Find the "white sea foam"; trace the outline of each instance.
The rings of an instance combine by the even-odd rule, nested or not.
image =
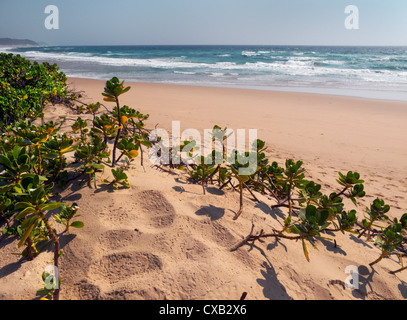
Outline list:
[[[314,52],[312,57],[306,56],[310,53],[301,55],[298,51],[290,55],[279,51],[272,55],[273,51],[259,50],[251,50],[238,51],[242,56],[251,57],[260,57],[245,60],[223,59],[230,61],[202,60],[198,62],[189,59],[187,55],[175,57],[130,58],[131,52],[108,51],[104,53],[86,52],[70,52],[64,47],[62,52],[55,52],[56,48],[51,52],[46,52],[30,48],[28,52],[14,50],[18,54],[33,60],[41,60],[60,63],[67,62],[67,70],[63,70],[70,76],[96,78],[105,78],[122,73],[127,79],[151,81],[182,81],[182,75],[185,75],[185,81],[201,83],[210,76],[214,84],[229,81],[262,85],[279,82],[297,85],[305,84],[358,86],[363,85],[377,87],[394,87],[399,86],[407,92],[407,73],[403,60],[407,55],[371,55],[363,59],[339,53],[330,54],[321,54]],[[387,65],[391,64],[396,58],[394,66],[400,65],[400,70],[386,70],[380,67],[381,62]],[[0,51],[13,52],[12,48],[3,48]],[[218,57],[231,57],[231,54],[219,54]],[[369,67],[376,62],[378,70]],[[100,67],[96,68],[93,66],[106,66],[106,68]],[[143,70],[149,70],[144,76]],[[155,70],[162,73],[154,73]],[[207,74],[202,78],[201,74]]]
[[[196,72],[192,72],[180,71],[175,71],[177,70],[173,71],[175,74],[182,74],[189,75],[193,75],[197,74]]]
[[[244,56],[251,57],[255,56],[259,56],[260,54],[260,53],[252,51],[242,51],[241,55]]]

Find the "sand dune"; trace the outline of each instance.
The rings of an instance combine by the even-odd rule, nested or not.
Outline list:
[[[286,215],[284,210],[270,210],[273,200],[259,194],[259,204],[247,193],[244,198],[245,211],[237,221],[233,220],[239,201],[239,194],[229,189],[219,190],[216,185],[209,187],[203,196],[201,186],[187,183],[181,173],[170,174],[151,167],[147,161],[142,168],[138,159],[128,175],[131,189],[112,190],[102,179],[110,177],[110,168],[97,177],[98,189],[90,188],[80,179],[61,192],[58,201],[78,202],[85,228],[61,234],[61,241],[64,252],[60,262],[62,282],[61,299],[238,299],[246,291],[248,299],[407,299],[407,271],[396,276],[387,273],[398,268],[397,257],[393,255],[372,268],[368,264],[378,257],[380,251],[371,243],[366,243],[349,234],[336,234],[336,246],[328,241],[318,241],[318,250],[310,249],[310,263],[305,260],[300,242],[282,240],[246,245],[231,253],[230,248],[249,233],[253,222],[257,231],[280,227]],[[268,142],[270,158],[282,164],[287,157],[303,161],[309,176],[322,185],[325,192],[334,191],[337,172],[358,171],[365,180],[368,197],[363,201],[359,213],[374,197],[382,197],[393,207],[389,215],[398,217],[407,210],[407,185],[405,181],[407,170],[407,107],[406,103],[341,97],[231,89],[138,84],[132,84],[132,89],[122,102],[151,115],[147,125],[151,129],[156,125],[169,130],[172,120],[180,120],[183,128],[210,129],[215,124],[232,128],[258,128],[260,138]],[[52,251],[44,252],[31,263],[11,254],[17,251],[17,241],[3,236],[0,240],[0,299],[33,299],[41,284],[41,273],[52,258]],[[76,88],[86,91],[86,101],[102,101],[103,82],[80,79],[70,79]],[[342,287],[346,277],[345,268],[351,264],[359,267],[359,290],[350,290]],[[45,119],[54,119],[63,114],[75,118],[72,110],[59,106],[48,106]]]

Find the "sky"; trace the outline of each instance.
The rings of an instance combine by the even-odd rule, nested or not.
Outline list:
[[[407,0],[401,0],[204,0],[45,0],[0,0],[0,38],[28,39],[53,45],[249,45],[342,45],[407,46]],[[345,20],[350,15],[345,13],[345,8],[349,5],[357,6],[359,13],[359,29],[348,30],[345,26]],[[47,29],[44,23],[49,14],[43,12],[48,5],[57,6],[59,13],[59,29]]]

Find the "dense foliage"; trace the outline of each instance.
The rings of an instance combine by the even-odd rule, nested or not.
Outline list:
[[[87,177],[88,185],[96,187],[96,173],[104,170],[106,165],[111,166],[113,180],[108,184],[114,188],[118,183],[126,188],[130,187],[125,171],[142,150],[142,145],[149,146],[148,133],[144,128],[144,122],[149,117],[129,107],[119,105],[119,95],[129,90],[116,78],[106,82],[105,100],[117,103],[112,111],[100,112],[101,103],[77,106],[78,112],[94,115],[90,122],[79,117],[72,123],[72,132],[61,132],[61,123],[51,121],[46,123],[38,124],[33,121],[42,117],[44,106],[51,101],[58,102],[67,98],[66,76],[55,65],[32,63],[19,56],[1,54],[0,98],[2,133],[0,140],[0,214],[6,225],[2,233],[19,238],[18,247],[23,247],[21,255],[31,261],[53,242],[54,248],[54,266],[58,268],[59,258],[62,253],[60,249],[59,236],[52,225],[52,220],[64,226],[64,232],[69,231],[70,227],[83,228],[85,223],[76,219],[80,216],[78,204],[59,203],[54,200],[57,193],[55,187],[65,188],[67,184],[84,175]],[[59,282],[54,281],[54,286],[45,287],[37,293],[59,300]],[[114,141],[113,150],[108,149],[109,139]],[[43,278],[52,283],[48,278],[53,275],[43,273]],[[123,159],[119,168],[114,168]]]
[[[38,62],[31,63],[30,61],[18,55],[0,53],[0,126],[3,127],[27,118],[31,119],[35,119],[42,116],[44,106],[48,102],[57,101],[67,96],[66,77],[64,73],[60,72],[56,64],[52,65],[48,63],[39,64]]]

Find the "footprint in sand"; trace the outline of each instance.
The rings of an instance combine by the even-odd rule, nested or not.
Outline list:
[[[209,250],[208,246],[196,239],[190,238],[192,237],[188,237],[183,239],[182,239],[178,245],[180,250],[180,251],[185,258],[193,260],[197,260],[197,261],[208,256]]]
[[[110,226],[111,225],[113,224],[120,225],[126,225],[131,218],[128,213],[126,209],[121,206],[115,206],[115,203],[111,203],[110,205],[106,207],[99,211],[99,217],[104,221],[108,222]]]
[[[88,274],[89,278],[99,281],[111,283],[114,283],[122,281],[127,281],[129,277],[152,272],[155,270],[161,270],[163,265],[161,259],[156,255],[146,252],[122,252],[120,253],[114,253],[103,257],[92,264]]]
[[[220,245],[224,247],[231,247],[237,240],[229,231],[229,230],[220,224],[216,222],[212,222],[211,225],[211,235],[213,240]]]
[[[150,218],[151,222],[154,227],[159,228],[167,227],[173,224],[175,216],[175,210],[174,208],[160,191],[153,190],[149,190],[138,193],[139,203],[143,210],[147,213]]]
[[[121,248],[126,246],[130,244],[137,235],[137,234],[138,233],[133,230],[128,230],[123,229],[119,230],[110,230],[102,234],[98,239],[101,247],[105,249],[111,250]]]
[[[103,295],[102,300],[160,300],[166,300],[166,296],[165,292],[155,287],[147,286],[142,289],[134,289],[126,287],[116,289]]]
[[[100,288],[90,283],[85,280],[83,280],[79,282],[72,285],[74,286],[69,287],[69,288],[65,294],[67,294],[67,295],[68,300],[70,296],[77,297],[81,300],[99,300],[100,298]]]

